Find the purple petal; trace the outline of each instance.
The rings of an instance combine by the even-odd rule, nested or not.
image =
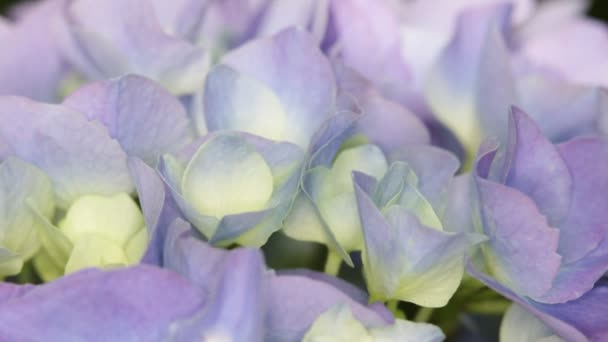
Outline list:
[[[538,298],[549,290],[560,267],[561,257],[557,252],[559,237],[559,231],[549,225],[545,216],[541,214],[533,201],[521,192],[500,184],[477,178],[476,182],[480,200],[484,232],[489,239],[485,255],[489,266],[499,279],[515,291],[524,295]]]
[[[53,22],[59,14],[61,1],[45,1],[29,7],[14,23],[4,22],[0,17],[0,43],[3,47],[3,51],[0,55],[0,95],[17,95],[24,96],[41,101],[57,101],[59,94],[59,85],[66,71],[66,64],[61,54],[56,40],[49,38],[49,32],[52,32]]]
[[[582,138],[558,145],[558,150],[573,177],[572,194],[570,210],[567,217],[559,225],[561,235],[559,253],[564,256],[564,262],[576,261],[598,246],[600,242],[608,236],[608,214],[605,209],[608,205],[608,200],[602,194],[608,187],[608,145],[604,140],[589,138]]]
[[[274,36],[253,41],[231,52],[222,59],[222,63],[260,82],[270,89],[279,99],[281,104],[288,116],[286,121],[289,125],[288,131],[293,133],[297,143],[301,146],[307,147],[311,137],[326,119],[334,114],[336,90],[335,81],[330,63],[318,48],[313,38],[305,32],[298,29],[288,29]]]
[[[251,249],[237,249],[226,253],[220,264],[214,265],[215,279],[206,285],[214,295],[208,305],[194,316],[173,325],[172,339],[181,340],[186,340],[222,338],[237,341],[263,341],[264,328],[265,294],[264,289],[265,283],[263,259],[259,250]]]
[[[386,314],[382,315],[370,307],[359,303],[338,289],[325,282],[301,275],[280,275],[271,278],[268,291],[271,295],[269,300],[268,311],[266,318],[267,330],[266,341],[300,341],[310,326],[318,316],[336,304],[343,303],[349,305],[355,317],[366,325],[377,326],[392,323],[392,320],[386,320]]]
[[[66,32],[64,36],[64,50],[74,65],[90,79],[103,79],[120,76],[130,72],[136,72],[159,82],[176,94],[185,94],[194,92],[202,87],[208,62],[205,53],[200,49],[184,40],[165,33],[157,19],[152,6],[149,2],[141,0],[113,0],[105,1],[101,4],[90,0],[77,0],[70,3],[66,13]]]
[[[570,205],[570,198],[572,179],[568,168],[556,148],[543,134],[535,123],[522,111],[514,107],[510,117],[510,130],[509,142],[506,159],[508,169],[506,179],[506,185],[524,193],[534,201],[541,213],[546,215],[550,225],[555,225],[566,215]]]
[[[86,117],[80,113],[65,107],[38,103],[23,98],[13,97],[2,97],[0,101],[0,136],[10,147],[11,153],[34,164],[47,173],[53,182],[59,206],[66,207],[81,195],[93,193],[102,194],[113,194],[119,192],[131,192],[133,188],[127,166],[127,156],[116,141],[109,136],[106,128],[99,123],[88,121]]]
[[[391,156],[391,162],[399,160],[407,163],[416,175],[418,179],[418,189],[421,193],[431,204],[434,208],[439,209],[443,208],[445,197],[448,187],[460,165],[459,161],[454,155],[447,151],[436,147],[423,145],[413,145],[398,149]]]
[[[29,288],[21,293],[0,304],[0,338],[4,340],[38,340],[42,339],[102,341],[115,340],[159,340],[165,337],[172,322],[190,316],[203,305],[205,298],[198,287],[191,285],[184,279],[172,272],[144,265],[113,271],[87,270],[70,275],[44,285]]]
[[[387,2],[370,2],[363,0],[356,0],[352,1],[331,1],[333,17],[334,16],[340,56],[344,59],[345,63],[373,82],[378,87],[382,93],[392,100],[403,104],[404,91],[413,87],[412,74],[402,59],[399,35],[400,27],[397,16]]]
[[[159,157],[166,153],[176,152],[180,148],[191,141],[192,133],[188,117],[181,103],[163,88],[155,83],[143,77],[134,75],[128,75],[116,79],[94,83],[79,89],[64,101],[64,105],[74,108],[85,114],[90,120],[98,120],[107,127],[111,136],[119,142],[128,155],[138,157],[154,167]]]
[[[366,136],[371,143],[380,146],[386,154],[405,145],[416,144],[424,144],[430,142],[430,136],[428,131],[421,120],[408,110],[396,103],[385,99],[378,94],[371,94],[362,99],[361,111],[364,113],[358,122],[358,131]]]
[[[469,263],[467,267],[468,272],[473,276],[502,295],[517,303],[535,315],[554,331],[557,334],[569,341],[602,341],[608,337],[608,316],[606,307],[608,303],[608,287],[602,284],[598,284],[596,288],[588,292],[581,298],[562,304],[543,304],[532,301],[519,296],[501,284],[491,277],[485,274],[478,269],[473,264]]]

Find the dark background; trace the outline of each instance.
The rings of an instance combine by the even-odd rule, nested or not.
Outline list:
[[[608,1],[604,0],[594,0],[592,5],[590,9],[590,15],[608,22]],[[24,0],[0,0],[0,13],[5,13],[7,8],[16,3],[25,2]]]

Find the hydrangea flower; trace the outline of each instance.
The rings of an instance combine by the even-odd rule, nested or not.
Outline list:
[[[523,24],[513,26],[512,7],[507,3],[468,9],[458,16],[453,37],[442,51],[430,72],[425,93],[432,110],[463,141],[471,155],[485,136],[497,136],[502,142],[506,142],[508,121],[507,109],[512,105],[517,105],[525,109],[537,120],[543,131],[552,141],[560,142],[579,135],[604,133],[605,110],[603,103],[608,94],[598,87],[604,81],[589,79],[585,82],[568,76],[572,71],[562,71],[554,59],[567,58],[564,53],[553,53],[543,52],[543,44],[553,45],[545,30],[561,25],[564,33],[559,35],[552,32],[550,36],[568,40],[568,44],[577,44],[588,39],[577,39],[580,25],[591,31],[588,36],[598,43],[584,50],[589,52],[577,60],[590,60],[595,69],[596,64],[592,62],[597,56],[608,53],[608,40],[605,26],[590,19],[580,18],[570,13],[572,6],[562,0],[541,5],[536,13]],[[539,51],[535,58],[529,51]],[[543,53],[556,57],[543,58]],[[569,65],[581,65],[586,63],[578,63]]]
[[[575,312],[589,300],[605,301],[603,288],[599,280],[608,269],[608,261],[605,244],[606,238],[605,213],[601,189],[606,185],[605,175],[607,146],[604,140],[597,138],[579,138],[555,146],[544,137],[538,126],[524,113],[514,107],[510,117],[510,141],[504,150],[498,150],[496,145],[488,142],[480,149],[475,171],[474,220],[488,237],[488,241],[481,246],[479,265],[471,265],[473,274],[498,291],[523,305],[552,327],[562,337],[577,340],[584,337],[601,336],[606,332],[597,326],[588,324],[597,315],[602,315],[603,310],[590,307],[587,316],[576,317]],[[486,270],[492,277],[485,275],[474,267]]]
[[[165,155],[159,169],[177,204],[183,213],[211,243],[224,245],[236,242],[244,245],[255,246],[262,246],[271,234],[280,229],[298,189],[304,155],[297,146],[287,143],[277,143],[242,133],[220,133],[208,135],[187,148],[178,155]]]
[[[122,147],[131,153],[132,158],[142,157],[154,163],[154,157],[180,146],[188,139],[187,118],[181,105],[163,89],[146,79],[128,76],[122,79],[91,85],[67,103],[82,109],[86,115],[67,106],[49,105],[15,97],[1,98],[0,118],[3,124],[0,133],[3,145],[3,178],[4,184],[3,223],[3,261],[12,264],[9,274],[19,272],[21,263],[34,256],[34,263],[44,279],[49,280],[85,267],[136,264],[145,253],[148,237],[145,221],[140,208],[131,196],[135,176],[129,167],[138,161],[127,162],[129,157]],[[168,119],[168,123],[149,131],[145,125],[134,125],[138,112],[142,121],[155,117],[160,121]],[[157,105],[155,113],[148,110],[148,94],[156,94],[152,104]],[[22,199],[21,205],[9,202],[10,199]],[[158,134],[166,140],[156,140],[155,134]],[[110,133],[101,122],[111,127]],[[90,122],[86,116],[99,120]],[[111,138],[115,136],[122,144]],[[15,229],[16,225],[25,227]]]
[[[397,319],[393,324],[388,326],[367,328],[359,321],[355,318],[350,310],[347,306],[339,305],[328,310],[317,318],[302,340],[306,342],[324,340],[334,340],[347,341],[355,339],[361,341],[387,341],[391,340],[408,341],[423,341],[434,342],[443,341],[445,337],[441,331],[436,327],[425,323],[415,323]]]
[[[62,20],[58,26],[56,37],[65,56],[73,67],[88,80],[101,80],[121,76],[128,73],[136,73],[157,81],[175,94],[180,95],[193,93],[202,86],[208,64],[208,58],[204,50],[176,34],[179,21],[175,19],[171,21],[171,27],[167,28],[167,14],[158,17],[153,2],[139,0],[98,2],[86,0],[65,1]]]

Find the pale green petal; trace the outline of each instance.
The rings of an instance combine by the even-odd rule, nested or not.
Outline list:
[[[316,319],[307,332],[302,341],[307,342],[354,342],[438,342],[443,341],[445,337],[439,328],[430,324],[410,322],[397,318],[393,324],[376,327],[367,328],[358,320],[354,316],[349,306],[345,304],[339,304],[327,310]]]
[[[65,268],[65,274],[69,274],[88,267],[104,267],[123,266],[129,264],[127,257],[122,246],[111,240],[91,234],[87,235],[81,235],[74,243],[74,247]]]
[[[513,304],[506,312],[503,318],[500,329],[500,342],[507,342],[514,341],[523,342],[561,342],[563,340],[554,334],[554,332],[542,322],[532,314],[517,304]]]
[[[319,316],[314,322],[302,340],[304,342],[350,342],[354,341],[367,342],[374,342],[364,325],[354,317],[350,309],[347,305],[336,305]]]
[[[353,191],[348,191],[337,195],[328,199],[323,199],[318,203],[320,214],[332,232],[339,244],[347,251],[353,251],[362,249],[363,245],[363,238],[360,221],[358,213],[355,195]]]
[[[290,212],[284,223],[283,232],[288,236],[296,240],[309,241],[321,243],[327,243],[327,237],[321,221],[311,200],[307,197],[305,193],[301,192],[298,195]]]
[[[0,246],[11,252],[7,254],[14,254],[11,258],[20,257],[24,261],[32,257],[39,247],[36,225],[39,223],[34,214],[25,203],[32,205],[45,217],[52,217],[54,210],[54,203],[52,186],[50,180],[43,172],[33,165],[12,157],[0,163]],[[8,264],[16,265],[13,261]]]
[[[230,68],[220,64],[211,71],[206,88],[208,98],[206,105],[206,117],[209,129],[213,131],[218,130],[229,130],[246,132],[275,141],[289,141],[306,146],[300,137],[299,129],[287,135],[287,115],[279,99],[270,89],[260,82],[246,75],[236,72]]]
[[[0,247],[0,279],[5,276],[12,275],[16,274],[20,272],[23,266],[23,258],[19,255],[16,254],[5,248]]]
[[[378,178],[382,177],[388,168],[388,164],[383,152],[375,145],[363,144],[340,151],[331,169],[320,167],[311,170],[307,175],[306,186],[310,192],[318,213],[340,247],[346,251],[362,250],[363,246],[363,239],[352,180],[352,172],[356,170]],[[309,241],[316,241],[321,240],[317,230],[314,235],[308,234]],[[328,242],[329,238],[325,237],[322,242]]]
[[[146,228],[142,228],[135,234],[130,238],[125,247],[125,251],[129,264],[135,264],[139,262],[145,253],[148,243],[148,232]]]
[[[384,175],[388,168],[388,163],[384,154],[380,148],[374,145],[366,144],[343,150],[338,155],[332,167],[330,184],[327,185],[329,189],[333,190],[323,196],[328,196],[332,193],[341,193],[347,191],[354,191],[352,180],[352,172],[356,170],[378,179]]]
[[[41,247],[38,252],[33,258],[32,261],[37,273],[41,278],[44,282],[49,282],[60,277],[64,274],[65,264],[59,265],[55,262],[51,256],[45,249],[47,248]]]
[[[47,273],[50,275],[55,275],[60,267],[62,272],[63,271],[62,267],[66,264],[72,251],[73,245],[69,238],[58,228],[53,225],[48,219],[43,216],[34,208],[32,208],[32,212],[36,214],[35,217],[38,223],[37,226],[42,248],[34,260],[38,259],[38,263],[42,267],[50,266],[53,268],[46,271],[43,269],[38,269],[38,273]],[[37,258],[42,253],[47,254],[43,260]]]
[[[218,218],[233,214],[263,210],[272,196],[274,183],[272,171],[262,156],[251,146],[238,137],[225,135],[215,137],[201,146],[186,168],[182,181],[182,193],[185,199],[202,214]]]
[[[370,335],[372,336],[374,341],[383,342],[395,341],[396,342],[439,342],[444,340],[445,336],[441,330],[436,326],[429,324],[412,322],[400,319],[396,319],[394,324],[382,327],[374,328],[370,329]]]
[[[83,196],[77,199],[69,209],[64,219],[59,223],[59,227],[72,242],[76,241],[85,236],[94,235],[113,241],[120,246],[126,245],[130,238],[145,227],[143,216],[138,206],[132,198],[127,193],[119,193],[111,196],[89,195]]]
[[[391,191],[391,187],[386,185],[397,180],[401,183],[401,191],[393,203],[407,209],[417,217],[425,226],[439,230],[443,230],[443,226],[439,218],[431,204],[422,194],[418,188],[418,178],[410,166],[403,162],[395,162],[379,184],[379,192]],[[394,201],[390,201],[386,206],[390,205]]]

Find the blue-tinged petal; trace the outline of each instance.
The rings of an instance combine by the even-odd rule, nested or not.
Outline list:
[[[279,229],[296,195],[299,183],[304,154],[297,146],[287,143],[278,143],[250,135],[238,133],[221,133],[210,135],[189,147],[176,157],[169,155],[164,157],[159,168],[164,180],[171,189],[174,199],[186,217],[214,244],[228,244],[237,240],[240,244],[260,246],[264,244],[271,233]],[[240,185],[235,187],[235,179]],[[248,172],[248,176],[242,172]]]
[[[207,78],[205,89],[204,109],[206,126],[209,131],[225,130],[227,129],[246,132],[277,141],[293,141],[294,137],[289,128],[290,115],[283,107],[278,96],[270,89],[262,83],[225,65],[218,65],[211,70]]]
[[[329,20],[329,1],[325,0],[295,0],[291,1],[271,1],[268,6],[257,30],[256,34],[262,36],[272,35],[292,26],[301,27],[312,33],[318,42],[321,42],[325,36]]]
[[[572,194],[570,210],[564,221],[559,224],[560,234],[560,246],[559,251],[566,263],[578,260],[598,246],[604,240],[608,237],[608,220],[605,209],[608,204],[606,198],[602,194],[603,190],[608,188],[608,176],[605,171],[608,167],[608,145],[604,140],[591,138],[579,138],[557,146],[558,150],[572,175]]]
[[[547,137],[553,142],[562,142],[577,136],[594,134],[598,133],[598,121],[606,112],[601,103],[601,96],[604,91],[599,88],[574,84],[568,81],[550,75],[546,72],[528,72],[528,73],[516,76],[517,80],[516,84],[518,97],[517,104],[533,117]]]
[[[208,284],[213,283],[215,265],[220,264],[228,252],[227,250],[215,248],[198,238],[190,223],[178,218],[173,221],[168,223],[162,254],[162,264],[164,268],[170,269],[182,275],[201,288],[206,288]]]
[[[296,204],[296,210],[288,220],[288,224],[285,233],[294,238],[327,243],[331,249],[339,254],[350,264],[350,259],[347,252],[362,250],[363,244],[360,223],[357,212],[357,207],[351,175],[354,169],[379,178],[383,176],[388,167],[386,158],[380,148],[374,145],[365,144],[348,148],[339,152],[330,168],[319,166],[308,171],[305,175],[303,183],[304,194]],[[302,216],[309,215],[314,217],[299,219],[309,224],[305,227],[299,225],[296,215]]]
[[[277,96],[286,114],[285,123],[285,140],[292,142],[306,149],[310,142],[312,136],[329,117],[334,114],[336,91],[335,80],[330,63],[317,46],[314,38],[302,30],[292,28],[283,31],[274,36],[252,41],[226,55],[221,62],[235,70],[262,83]],[[274,125],[269,121],[263,121],[268,125]],[[227,126],[217,128],[228,129],[233,129]]]
[[[254,37],[256,31],[262,20],[264,12],[271,2],[267,0],[226,0],[224,1],[202,1],[207,6],[204,17],[198,16],[198,17],[186,8],[188,18],[193,16],[197,26],[189,35],[191,39],[206,48],[212,53],[214,58],[219,57],[223,54],[241,45]],[[197,0],[189,0],[196,4],[202,2]],[[185,20],[193,20],[189,18]],[[184,24],[183,20],[180,24]]]
[[[199,32],[204,17],[210,5],[209,1],[183,0],[166,1],[160,0],[151,1],[157,18],[164,32],[168,34],[186,39],[195,42],[196,37]]]
[[[439,307],[445,305],[460,283],[464,270],[464,254],[470,245],[480,241],[478,237],[444,232],[421,224],[415,213],[409,211],[407,207],[396,205],[389,206],[381,212],[372,199],[359,185],[361,174],[355,173],[355,188],[359,213],[365,241],[364,260],[364,272],[372,298],[381,300],[398,299],[413,302],[422,306]]]
[[[445,222],[444,227],[446,231],[455,232],[474,232],[475,230],[472,219],[472,207],[471,203],[472,199],[472,175],[469,173],[465,173],[454,177],[447,191],[446,206],[441,216],[442,222]]]
[[[604,23],[588,18],[571,16],[573,17],[553,22],[550,29],[538,30],[522,36],[523,40],[521,49],[521,53],[524,57],[537,64],[542,65],[555,71],[563,77],[579,84],[608,86],[608,65],[606,61],[608,57],[608,38],[606,33],[608,29]],[[568,43],[568,48],[564,48],[564,42]]]
[[[518,293],[532,297],[540,297],[550,289],[561,264],[561,257],[557,252],[559,240],[559,231],[549,225],[546,218],[531,199],[519,191],[500,184],[477,178],[476,182],[482,218],[483,231],[488,237],[487,245],[482,247],[487,261],[487,265],[498,279]]]
[[[128,162],[129,170],[136,188],[140,205],[147,230],[152,240],[157,231],[161,217],[162,212],[165,205],[165,189],[164,184],[158,174],[153,169],[138,158],[129,158]]]
[[[517,304],[512,304],[510,308],[505,312],[500,328],[500,341],[503,342],[513,341],[528,342],[558,342],[562,341],[554,335],[550,328],[537,318],[534,315]],[[549,338],[557,338],[554,340],[549,340]]]
[[[64,48],[67,56],[80,72],[84,73],[89,79],[104,79],[120,76],[127,73],[139,73],[159,82],[173,93],[179,95],[192,93],[202,87],[208,63],[207,57],[204,51],[181,38],[169,35],[164,31],[156,16],[153,6],[149,2],[139,0],[117,1],[105,1],[101,4],[88,0],[77,0],[69,3],[65,16]]]
[[[134,75],[127,75],[116,79],[89,84],[75,92],[64,101],[64,105],[78,110],[86,115],[90,120],[98,120],[107,127],[111,137],[117,140],[128,155],[140,158],[150,165],[155,166],[159,157],[164,154],[174,152],[192,140],[192,130],[186,113],[180,102],[159,85],[143,77]]]
[[[37,227],[39,223],[34,213],[30,210],[29,206],[35,207],[38,212],[45,217],[50,218],[54,215],[54,197],[51,182],[43,172],[34,166],[16,158],[10,157],[0,163],[0,275],[11,275],[19,272],[23,263],[33,256],[38,250],[40,243],[38,236]]]
[[[400,28],[397,15],[388,4],[388,2],[370,2],[363,0],[354,1],[331,1],[338,44],[338,52],[346,64],[373,82],[383,94],[393,101],[404,103],[404,94],[414,86],[411,72],[403,61],[401,50],[399,34]]]
[[[265,288],[266,282],[263,259],[260,251],[252,249],[238,249],[226,253],[224,257],[219,264],[214,265],[215,278],[206,285],[214,295],[206,307],[193,316],[175,323],[171,326],[172,334],[171,338],[178,340],[198,340],[263,341],[266,297]]]
[[[569,209],[570,203],[572,180],[569,170],[555,146],[545,137],[540,129],[531,118],[517,108],[513,107],[510,117],[509,141],[506,153],[506,185],[522,192],[533,200],[541,213],[547,217],[549,224],[555,226],[561,219],[565,217]]]
[[[328,167],[330,166],[343,143],[354,134],[357,120],[360,118],[359,115],[353,112],[347,111],[333,116],[322,124],[319,130],[313,135],[308,153],[310,157],[307,167],[312,168],[321,165]]]
[[[464,144],[469,154],[475,150],[484,136],[484,130],[489,129],[492,133],[504,138],[508,107],[515,95],[512,83],[510,79],[509,58],[502,32],[509,22],[511,8],[510,4],[499,4],[465,11],[459,16],[456,30],[452,39],[444,49],[429,74],[425,90],[425,96],[431,108],[441,121],[451,129]],[[483,97],[478,94],[486,89]]]
[[[67,67],[56,40],[49,38],[49,32],[52,32],[53,22],[59,14],[61,1],[44,1],[36,4],[20,15],[16,22],[11,23],[0,18],[0,43],[3,47],[0,57],[0,94],[25,96],[40,101],[58,101],[60,83],[65,73]]]
[[[593,289],[578,299],[561,304],[542,304],[521,297],[488,275],[483,273],[473,263],[467,263],[467,270],[470,274],[504,296],[520,305],[532,313],[551,329],[554,333],[568,341],[602,341],[608,338],[608,318],[606,306],[608,302],[608,287],[600,281]]]
[[[445,150],[435,147],[426,145],[413,145],[401,147],[389,156],[391,161],[405,161],[416,175],[418,180],[417,187],[420,192],[431,204],[435,208],[439,211],[444,207],[448,188],[454,175],[460,166],[458,159],[451,153]]]
[[[204,304],[205,297],[198,287],[194,286],[173,272],[149,266],[137,266],[132,268],[112,271],[89,270],[77,273],[40,286],[30,287],[0,304],[0,338],[4,340],[76,340],[99,341],[161,340],[166,337],[172,322],[190,316]],[[70,322],[67,326],[60,322]]]
[[[606,223],[604,198],[599,194],[608,184],[605,175],[608,146],[605,141],[592,138],[582,138],[558,145],[559,151],[573,176],[573,187],[571,207],[567,216],[558,226],[560,230],[560,242],[558,251],[563,257],[562,265],[551,289],[541,297],[535,299],[547,303],[561,303],[578,298],[592,288],[598,279],[602,277],[608,269],[608,230]]]
[[[363,114],[357,124],[357,132],[362,133],[371,143],[380,146],[387,153],[406,145],[415,144],[428,144],[430,141],[430,135],[423,122],[410,111],[396,103],[383,98],[378,94],[369,94],[362,99],[361,110]]]
[[[338,304],[348,305],[355,317],[364,324],[370,326],[379,326],[392,323],[392,319],[387,319],[386,309],[382,308],[383,314],[378,313],[374,305],[367,305],[367,301],[362,303],[352,298],[346,293],[324,281],[302,275],[276,275],[270,279],[268,311],[266,318],[267,329],[265,340],[274,342],[293,341],[300,341],[317,317],[330,308]],[[341,282],[338,278],[335,282]]]
[[[119,192],[131,192],[133,188],[128,171],[126,155],[118,143],[109,136],[105,127],[99,123],[88,121],[84,115],[66,107],[37,103],[24,98],[12,97],[2,97],[0,101],[0,135],[10,148],[12,154],[35,165],[45,172],[52,181],[58,206],[65,209],[80,196],[91,193],[108,195]]]

